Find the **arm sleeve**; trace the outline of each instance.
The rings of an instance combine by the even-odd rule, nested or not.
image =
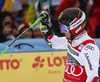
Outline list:
[[[49,27],[48,25],[47,27],[48,31],[45,33],[43,33],[43,37],[47,44],[50,48],[59,49],[67,49],[67,39],[64,37],[59,37],[53,34],[53,33]]]
[[[87,78],[86,82],[97,82],[98,78],[98,74],[99,60],[99,49],[97,45],[92,44],[88,44],[84,46],[81,52],[81,56],[82,60],[84,63],[85,68],[87,76]]]
[[[67,49],[67,43],[68,45],[67,40],[65,37],[59,37],[55,35],[54,34],[52,38],[49,38],[49,39],[52,44],[52,48],[59,49]]]

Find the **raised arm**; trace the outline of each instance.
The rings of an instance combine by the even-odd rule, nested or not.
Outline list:
[[[50,20],[50,16],[49,11],[42,11],[40,14],[40,15],[42,19],[40,25],[41,32],[43,33],[44,38],[46,42],[50,48],[61,49],[67,49],[67,39],[64,37],[59,37],[55,35],[54,35],[49,26]]]

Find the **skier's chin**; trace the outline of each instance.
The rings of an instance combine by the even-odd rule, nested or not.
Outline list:
[[[70,40],[70,38],[66,37],[67,40]]]

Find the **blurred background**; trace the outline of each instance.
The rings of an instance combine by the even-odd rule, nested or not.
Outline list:
[[[100,36],[100,0],[0,0],[0,48],[1,46],[0,50],[3,51],[3,49],[5,49],[7,45],[11,43],[12,39],[13,40],[20,34],[24,31],[30,26],[34,23],[34,21],[38,19],[39,17],[39,12],[40,14],[41,10],[45,10],[45,7],[49,7],[51,16],[51,21],[50,28],[54,33],[56,35],[61,37],[64,36],[64,35],[60,33],[59,22],[58,24],[57,18],[62,11],[67,8],[72,7],[77,7],[84,11],[86,15],[86,21],[87,21],[85,29],[91,38],[95,39],[99,46],[100,38],[99,40]],[[43,40],[43,36],[40,30],[40,28],[39,24],[37,24],[31,29],[22,35],[17,42],[17,45],[16,43],[11,47],[12,51],[8,51],[9,54],[8,55],[12,57],[12,56],[16,54],[13,54],[11,55],[12,52],[23,52],[27,51],[28,52],[53,51],[57,51],[53,49],[48,48],[48,47],[44,41]],[[33,42],[35,44],[31,44],[33,49],[34,45],[35,45],[37,49],[32,51],[31,48],[24,47],[24,49],[28,48],[28,51],[27,50],[21,51],[20,50],[18,51],[18,49],[23,49],[18,46],[21,42],[22,44],[20,45],[26,45],[30,46],[31,45],[28,43],[32,43]],[[33,80],[27,81],[19,81],[15,80],[17,81],[15,82],[33,82]],[[7,61],[6,60],[4,55],[3,59],[1,56],[1,60]],[[66,55],[65,49],[61,51],[63,51],[65,52],[63,55],[67,56]],[[0,82],[7,82],[2,79]],[[6,81],[9,82],[14,82],[16,81],[11,80],[13,81]],[[22,55],[22,60],[24,60],[24,58]],[[27,43],[27,44],[23,44],[22,42]],[[8,59],[12,60],[13,61],[12,59],[8,57]],[[50,52],[51,56],[53,52]],[[30,59],[33,56],[29,56]],[[49,69],[48,68],[49,72],[51,73]],[[41,81],[42,82],[47,82],[45,81]],[[35,81],[35,82],[39,82],[39,81]],[[57,50],[59,52],[60,50]],[[58,60],[60,60],[59,57]],[[51,82],[55,82],[55,81],[53,81]],[[38,46],[41,45],[40,47]],[[14,49],[13,47],[14,45]],[[57,55],[59,55],[58,53]],[[56,81],[57,82],[58,82],[57,80]],[[46,45],[43,45],[44,44]],[[7,64],[8,66],[8,63]]]
[[[85,28],[90,36],[90,37],[95,38],[100,38],[100,33],[99,35],[100,29],[100,4],[99,6],[100,0],[0,0],[0,42],[4,42],[8,40],[12,40],[16,38],[16,36],[17,36],[32,24],[35,20],[39,18],[39,14],[43,9],[44,11],[45,7],[49,7],[50,8],[51,18],[51,29],[55,34],[59,36],[63,36],[60,32],[59,25],[57,19],[57,18],[62,11],[67,8],[72,7],[78,7],[83,10],[86,14],[87,19],[87,23]],[[31,29],[18,39],[40,38],[42,38],[43,37],[41,31],[40,33],[39,24],[35,26],[35,27]]]

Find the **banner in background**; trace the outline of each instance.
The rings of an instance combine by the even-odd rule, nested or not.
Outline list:
[[[17,53],[7,53],[3,54],[0,58],[0,82],[63,82],[63,77],[65,66],[65,62],[67,54],[67,51],[51,51],[49,52],[33,52]]]

